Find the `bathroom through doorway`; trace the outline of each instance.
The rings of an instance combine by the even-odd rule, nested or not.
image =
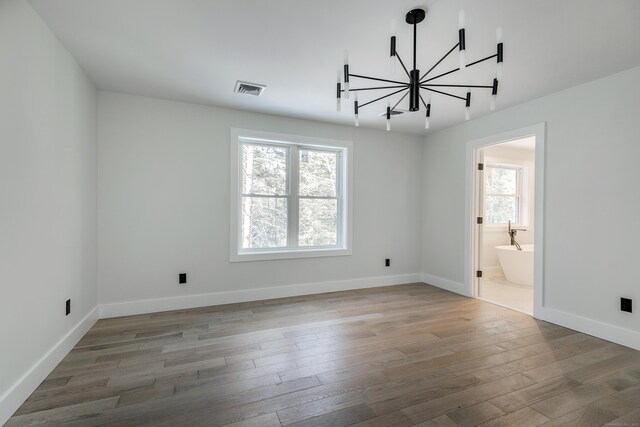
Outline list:
[[[538,161],[543,162],[542,150],[544,141],[539,141],[541,130],[524,129],[519,136],[517,131],[500,140],[499,136],[469,143],[469,148],[473,165],[473,173],[470,180],[470,235],[470,268],[471,296],[508,308],[532,315],[542,306],[542,229],[542,217],[542,207],[537,205],[542,202],[542,191],[537,188],[543,181],[541,175],[543,170]]]

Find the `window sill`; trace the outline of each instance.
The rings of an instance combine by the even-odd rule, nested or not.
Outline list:
[[[352,255],[351,249],[337,248],[322,249],[315,248],[311,249],[281,250],[267,251],[263,251],[232,253],[230,257],[230,262],[244,262],[255,261],[278,260],[290,259],[309,258],[325,257],[348,256]]]

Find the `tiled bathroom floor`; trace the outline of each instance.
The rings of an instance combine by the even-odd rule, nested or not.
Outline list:
[[[494,277],[482,279],[480,290],[480,298],[484,299],[502,306],[515,309],[529,314],[533,314],[533,288],[515,284],[509,282],[503,277]]]

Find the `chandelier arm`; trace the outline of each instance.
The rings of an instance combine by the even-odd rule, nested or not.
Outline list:
[[[496,57],[498,56],[498,54],[494,54],[494,55],[489,56],[479,60],[466,65],[466,67],[469,67],[485,61]]]
[[[395,109],[405,97],[409,94],[408,89],[406,89],[407,91],[400,99],[391,109],[391,111],[394,111]]]
[[[411,78],[410,74],[401,58],[399,54],[396,51],[396,56],[398,59],[405,72],[410,79],[412,79]]]
[[[438,61],[426,72],[423,75],[420,79],[421,82],[430,72],[434,69],[447,57],[457,48],[459,47],[459,43],[458,43],[450,49],[442,58]]]
[[[431,78],[423,81],[421,84],[427,83],[428,82],[439,78],[452,73],[456,72],[460,70],[460,68],[455,68],[457,69],[454,69]]]
[[[385,82],[398,84],[402,85],[409,86],[409,83],[391,80],[384,79],[373,77],[361,75],[353,74],[349,74],[350,77],[354,77],[359,78],[372,80]]]
[[[493,85],[465,85],[445,84],[421,84],[420,86],[421,88],[434,87],[453,87],[472,88],[486,88],[493,89]]]
[[[386,89],[403,88],[407,89],[407,85],[398,85],[394,86],[385,86],[375,87],[357,88],[353,88],[349,89],[350,93],[352,91],[366,91],[371,90]],[[345,92],[344,88],[343,90],[342,88],[341,92]]]
[[[366,103],[359,105],[359,109],[360,108],[375,102],[389,97],[403,91],[407,89],[401,89],[399,90],[394,92],[380,97]]]
[[[419,97],[423,104],[426,110],[427,108],[428,110],[428,107],[422,96],[423,95],[419,95]]]
[[[455,98],[460,99],[466,102],[467,100],[467,98],[466,97],[462,97],[452,94],[444,92],[426,87],[423,89],[426,89],[428,91],[437,93]]]

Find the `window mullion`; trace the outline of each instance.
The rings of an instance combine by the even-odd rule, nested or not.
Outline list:
[[[289,174],[288,172],[289,184],[288,213],[288,242],[287,246],[291,248],[297,248],[299,245],[299,164],[299,151],[297,146],[291,146],[289,150]]]

